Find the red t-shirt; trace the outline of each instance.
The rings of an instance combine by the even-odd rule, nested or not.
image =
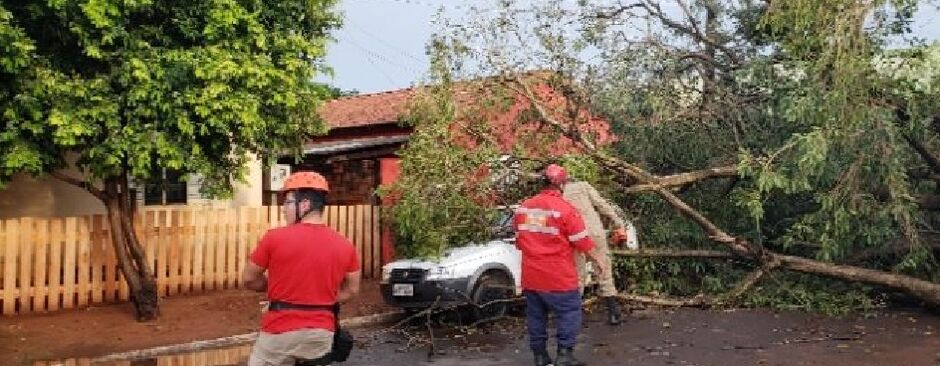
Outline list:
[[[566,291],[578,289],[579,282],[574,260],[574,250],[585,252],[592,250],[595,244],[589,237],[583,221],[576,208],[563,198],[559,190],[544,190],[538,194],[524,201],[516,211],[513,219],[517,234],[516,245],[522,253],[522,287],[527,290],[551,292],[556,291]]]
[[[254,264],[267,269],[268,283],[267,294],[268,300],[310,305],[330,305],[335,303],[345,274],[360,271],[359,257],[352,243],[334,230],[322,224],[299,223],[267,231],[250,258]],[[335,331],[334,317],[330,311],[280,310],[266,312],[262,318],[262,331],[269,333],[281,333],[298,329],[313,328]]]

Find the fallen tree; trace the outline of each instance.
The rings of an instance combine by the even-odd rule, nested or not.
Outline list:
[[[931,241],[920,234],[940,224],[935,208],[939,103],[940,77],[929,67],[940,59],[940,47],[923,45],[897,50],[884,49],[880,39],[907,34],[896,26],[919,4],[913,1],[849,2],[837,8],[825,0],[763,3],[721,3],[711,0],[677,1],[672,11],[650,0],[612,5],[534,5],[506,2],[490,16],[466,22],[435,41],[438,81],[477,77],[480,93],[461,97],[495,109],[527,103],[515,126],[529,137],[519,146],[546,146],[548,142],[573,141],[586,159],[568,159],[578,177],[601,185],[641,222],[642,241],[654,249],[616,254],[634,260],[665,258],[710,263],[737,271],[718,287],[724,290],[685,299],[624,294],[635,301],[690,306],[735,303],[770,276],[776,284],[804,274],[832,280],[831,292],[837,297],[841,284],[867,284],[906,293],[931,304],[940,304],[940,274]],[[472,167],[486,159],[463,159],[459,149],[432,149],[404,159],[415,167],[426,161],[451,161],[446,170],[426,164],[421,167],[453,177],[478,174]],[[438,131],[457,129],[496,156],[489,120],[452,123],[471,111],[440,104],[451,115],[436,119]],[[464,221],[448,226],[445,214],[408,228],[423,234],[441,227],[481,234],[482,228]],[[606,134],[584,127],[597,125],[596,115],[605,116],[619,142],[602,144]],[[454,201],[474,206],[463,180],[454,184]],[[900,10],[897,20],[882,20],[863,30],[866,19]],[[548,152],[516,148],[511,153],[567,159]],[[579,57],[587,44],[600,50],[591,61]],[[647,25],[648,33],[632,34],[627,31],[635,21]],[[424,202],[426,212],[448,212],[437,202]],[[472,60],[485,77],[461,67]],[[476,183],[477,193],[498,194]],[[411,143],[430,147],[419,137]],[[534,120],[545,128],[529,128]],[[832,40],[830,34],[848,35]],[[688,246],[666,245],[681,241]]]
[[[770,251],[753,243],[742,237],[729,234],[666,188],[662,178],[635,165],[604,153],[582,135],[567,127],[572,124],[559,121],[543,107],[542,100],[536,97],[527,81],[520,78],[509,78],[509,87],[529,99],[542,121],[554,127],[560,132],[585,147],[584,151],[608,169],[639,185],[648,187],[680,213],[692,220],[704,230],[713,241],[729,248],[734,255],[757,262],[762,268],[752,277],[750,276],[732,291],[729,295],[736,297],[755,284],[763,273],[778,267],[795,271],[826,276],[842,280],[863,282],[886,287],[905,292],[922,299],[934,305],[940,305],[940,284],[904,275],[853,266],[841,265],[793,256],[784,255]],[[705,179],[711,176],[699,174],[699,179]]]

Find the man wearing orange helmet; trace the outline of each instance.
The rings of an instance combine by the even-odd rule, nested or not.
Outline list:
[[[567,179],[565,169],[552,163],[542,171],[543,188],[540,193],[522,202],[514,215],[513,223],[517,233],[516,244],[522,254],[522,286],[526,301],[526,313],[530,347],[534,354],[536,366],[578,366],[585,365],[574,357],[573,351],[581,324],[582,314],[578,275],[575,266],[575,251],[585,253],[594,261],[600,261],[590,252],[594,245],[576,208],[562,198],[561,187]],[[546,325],[549,312],[555,313],[558,349],[556,361],[552,361],[546,349],[547,333]]]
[[[359,291],[360,273],[359,257],[352,243],[324,223],[323,214],[328,188],[326,180],[316,172],[297,172],[287,178],[282,189],[284,200],[281,209],[289,225],[267,231],[250,257],[243,274],[244,286],[252,290],[267,293],[269,304],[268,310],[262,317],[261,331],[249,359],[248,366],[292,366],[296,363],[308,365],[328,365],[336,327],[336,306],[356,295]]]

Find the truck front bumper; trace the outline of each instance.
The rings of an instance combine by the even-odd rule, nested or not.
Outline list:
[[[466,304],[470,302],[469,283],[470,278],[456,278],[458,279],[436,280],[425,280],[415,283],[384,283],[379,286],[384,299],[387,304],[404,308],[427,308],[437,303],[437,306],[448,306]],[[395,285],[413,285],[413,295],[409,296],[397,296],[393,295],[393,289]]]

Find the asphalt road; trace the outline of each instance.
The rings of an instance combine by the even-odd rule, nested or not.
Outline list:
[[[880,365],[902,366],[940,365],[940,317],[919,311],[891,311],[873,315],[832,318],[795,312],[776,313],[763,310],[708,311],[699,310],[647,311],[634,313],[622,326],[612,327],[603,323],[599,314],[589,314],[575,354],[590,365]],[[434,327],[434,353],[431,354],[427,327],[412,327],[405,332],[387,333],[374,337],[376,330],[359,330],[364,342],[345,365],[436,365],[440,366],[473,365],[484,366],[529,365],[532,361],[526,341],[523,319],[510,318],[478,328],[463,330],[453,327]]]

